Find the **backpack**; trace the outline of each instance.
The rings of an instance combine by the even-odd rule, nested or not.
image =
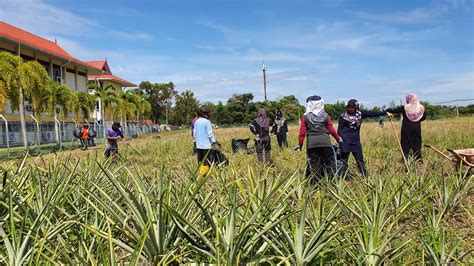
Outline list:
[[[95,138],[97,135],[95,131],[95,130],[90,128],[88,132],[89,134],[89,138]]]
[[[73,132],[73,136],[76,138],[81,138],[82,133],[82,129],[80,128],[75,128]]]
[[[233,153],[236,153],[241,150],[247,151],[248,150],[247,146],[250,139],[248,138],[246,139],[232,139],[231,144],[232,149]]]

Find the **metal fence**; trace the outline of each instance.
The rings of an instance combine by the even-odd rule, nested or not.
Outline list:
[[[78,124],[71,122],[64,122],[56,121],[57,125],[58,133],[56,133],[55,122],[38,122],[32,117],[35,122],[26,122],[27,140],[28,146],[33,147],[51,146],[51,144],[68,145],[79,143],[78,139],[74,137],[74,130],[82,126],[82,124]],[[0,114],[0,151],[5,150],[9,151],[12,148],[24,146],[21,130],[21,125],[19,121],[9,121]],[[155,126],[142,125],[129,123],[128,125],[123,125],[121,130],[125,136],[132,137],[156,132],[160,129]],[[89,128],[93,129],[96,133],[95,143],[103,143],[106,129],[110,127],[110,123],[96,123],[89,124]]]

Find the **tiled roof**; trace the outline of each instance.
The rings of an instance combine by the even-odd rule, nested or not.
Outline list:
[[[106,74],[102,75],[89,75],[88,78],[89,81],[98,80],[110,80],[120,84],[124,86],[125,87],[136,87],[137,85],[133,83],[121,78],[111,74]]]
[[[2,21],[0,21],[0,37],[2,37],[10,40],[33,48],[41,51],[45,53],[69,60],[70,60],[85,66],[91,66],[83,62],[76,58],[71,55],[56,43],[21,29],[13,26]]]
[[[94,67],[105,71],[111,74],[113,74],[112,73],[108,65],[107,60],[101,60],[97,61],[87,61],[86,63]]]

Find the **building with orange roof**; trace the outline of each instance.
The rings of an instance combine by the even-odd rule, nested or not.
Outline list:
[[[21,57],[25,60],[35,60],[45,67],[51,78],[61,84],[65,84],[71,89],[79,91],[87,91],[88,77],[93,76],[101,75],[104,71],[100,68],[82,61],[76,58],[70,54],[55,41],[51,41],[11,25],[0,20],[0,51],[7,51],[15,54]],[[17,118],[14,113],[7,113],[10,119],[16,120]],[[25,110],[28,114],[30,109],[29,104],[25,102]],[[11,112],[7,106],[5,112]]]

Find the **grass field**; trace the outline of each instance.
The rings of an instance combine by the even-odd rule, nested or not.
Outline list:
[[[453,164],[430,150],[423,149],[425,165],[418,167],[413,166],[410,174],[405,173],[397,143],[389,124],[382,128],[373,122],[362,126],[362,143],[370,176],[365,179],[358,175],[349,181],[340,179],[324,180],[319,188],[312,187],[304,177],[305,153],[289,149],[279,150],[273,140],[272,159],[275,167],[259,165],[255,155],[231,154],[231,138],[246,138],[251,136],[246,128],[218,129],[214,132],[230,160],[229,167],[214,167],[206,177],[197,178],[197,162],[192,153],[192,143],[189,131],[164,132],[159,139],[154,135],[132,140],[129,147],[121,144],[121,161],[114,165],[104,163],[102,146],[85,152],[78,150],[2,162],[0,172],[6,181],[0,196],[0,263],[13,265],[26,264],[105,264],[136,263],[157,264],[204,263],[233,265],[240,264],[276,264],[299,265],[328,264],[421,264],[474,263],[474,196],[473,175],[456,169]],[[444,150],[448,148],[474,148],[474,117],[423,122],[423,141]],[[296,145],[298,127],[291,127],[290,146]],[[356,169],[351,160],[351,169]]]

